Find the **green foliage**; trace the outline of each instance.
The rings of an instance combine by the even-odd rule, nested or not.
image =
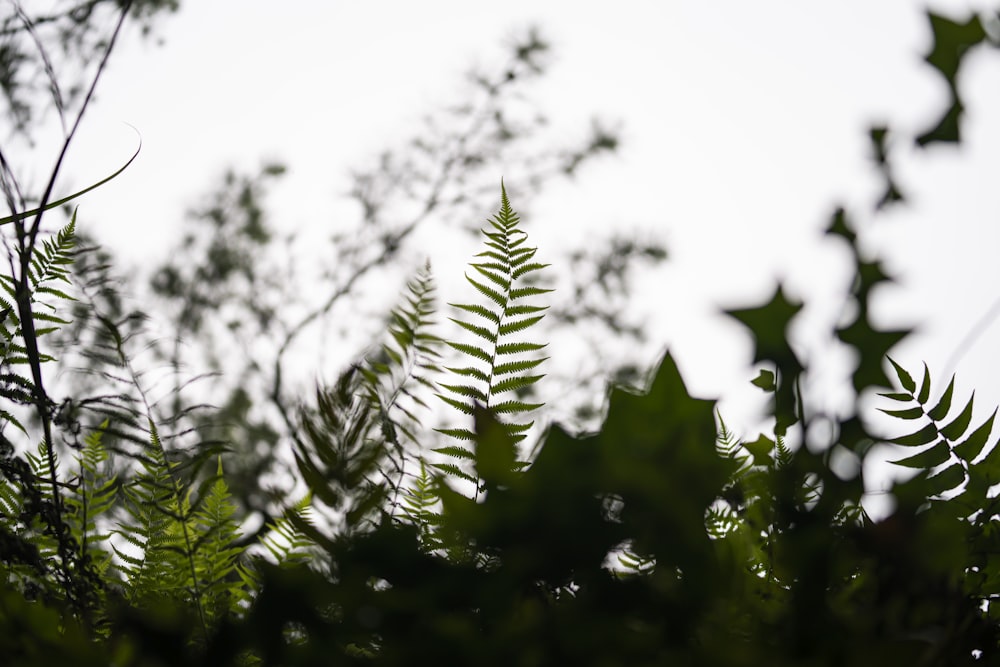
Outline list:
[[[540,379],[542,344],[528,334],[548,311],[534,299],[549,291],[530,281],[542,270],[502,186],[500,208],[485,231],[485,247],[465,275],[481,300],[454,305],[457,337],[432,334],[436,307],[429,265],[408,281],[401,303],[389,313],[386,342],[317,391],[290,432],[298,489],[275,500],[280,510],[247,539],[218,448],[204,441],[185,449],[185,431],[160,435],[178,416],[157,421],[118,324],[87,300],[82,310],[102,323],[107,364],[139,396],[82,436],[71,400],[56,408],[42,381],[40,339],[67,324],[61,309],[74,299],[65,287],[75,246],[75,217],[51,238],[39,235],[40,206],[30,227],[21,213],[10,218],[17,240],[11,276],[1,276],[0,475],[0,643],[4,664],[159,665],[467,664],[920,665],[994,664],[1000,656],[1000,564],[996,532],[1000,459],[993,430],[996,414],[975,420],[973,400],[956,401],[955,378],[936,394],[926,364],[919,382],[887,353],[908,331],[882,329],[871,322],[872,294],[891,279],[880,262],[863,254],[852,215],[836,210],[826,232],[849,247],[853,280],[844,304],[850,314],[829,332],[858,360],[849,377],[856,399],[848,415],[823,413],[808,399],[810,359],[787,335],[804,308],[779,286],[765,303],[726,311],[752,336],[758,375],[751,382],[769,397],[762,431],[741,439],[726,426],[713,401],[692,396],[672,355],[665,352],[640,392],[612,385],[599,429],[585,433],[554,423],[541,434],[530,458],[523,453],[537,405],[525,399]],[[192,299],[181,313],[189,334],[210,330],[214,289],[229,290],[236,276],[252,280],[255,251],[270,239],[253,185],[234,178],[247,247],[225,243],[229,220],[219,206],[206,214],[219,224],[207,244],[216,274],[161,273],[163,292]],[[894,510],[876,522],[865,511],[864,462],[879,442],[859,414],[864,393],[892,385],[887,367],[896,378],[882,413],[909,427],[886,443],[906,450],[894,463],[917,474],[891,488]],[[913,140],[918,144],[960,140],[958,71],[968,50],[995,42],[984,18],[958,22],[929,13],[935,41],[927,61],[948,81],[952,106],[935,128]],[[458,443],[443,446],[423,429],[421,412],[432,394],[458,410],[468,423],[437,431]],[[890,171],[888,127],[869,132],[887,189],[876,210],[903,199]],[[442,342],[467,359],[439,385]],[[288,426],[278,362],[271,403]],[[141,419],[145,438],[124,449],[118,437]],[[300,329],[338,300],[335,296],[285,337],[277,361]],[[258,333],[274,325],[270,306],[256,304]],[[224,407],[247,414],[253,403],[246,391]],[[476,485],[471,498],[448,485],[457,478]],[[836,457],[856,463],[854,472],[835,465]],[[279,428],[263,438],[274,445]]]
[[[465,356],[470,365],[447,368],[460,384],[443,383],[439,385],[449,394],[439,393],[441,399],[464,414],[475,417],[478,405],[487,408],[497,415],[522,415],[542,406],[537,403],[530,403],[520,399],[520,393],[545,376],[531,372],[546,360],[535,354],[546,346],[523,338],[524,332],[541,321],[547,308],[530,302],[531,298],[552,291],[529,284],[525,279],[549,265],[533,261],[538,249],[524,245],[528,235],[519,228],[520,219],[511,207],[505,189],[502,184],[500,210],[489,222],[490,227],[483,230],[486,249],[475,256],[484,259],[469,265],[478,275],[476,279],[466,274],[466,279],[484,299],[483,303],[449,304],[463,312],[465,319],[448,318],[475,337],[472,343],[447,341],[449,346]],[[460,479],[474,483],[479,492],[481,469],[475,475],[462,468],[464,462],[479,459],[479,454],[472,451],[467,444],[476,440],[476,433],[468,427],[437,429],[462,443],[434,449],[450,458],[452,462],[434,463],[434,467]],[[503,430],[515,443],[522,440],[534,421],[502,421]],[[524,461],[511,460],[511,469],[525,466]]]
[[[136,606],[188,605],[196,611],[205,637],[218,620],[249,599],[236,570],[242,548],[235,545],[239,530],[233,516],[235,509],[230,500],[220,460],[216,477],[204,494],[197,496],[178,477],[177,465],[168,461],[155,425],[150,421],[150,446],[142,463],[143,471],[125,491],[128,521],[121,524],[115,533],[123,540],[123,547],[113,547],[120,563],[125,599]]]

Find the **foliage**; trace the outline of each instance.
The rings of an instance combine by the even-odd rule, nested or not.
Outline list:
[[[510,205],[505,188],[501,185],[501,208],[489,223],[493,230],[484,230],[486,250],[478,254],[485,261],[471,262],[470,267],[478,273],[479,280],[465,275],[466,279],[487,303],[450,304],[462,312],[463,318],[448,319],[476,337],[472,343],[448,341],[449,346],[463,355],[473,365],[447,368],[461,384],[440,384],[449,394],[439,393],[438,397],[465,415],[474,416],[478,405],[498,415],[519,415],[542,407],[516,398],[520,392],[542,379],[543,375],[531,374],[545,359],[536,356],[546,345],[521,339],[522,333],[542,320],[547,306],[532,305],[524,300],[553,291],[518,281],[549,266],[533,261],[537,249],[525,246],[527,234],[518,227],[520,220]],[[474,460],[477,456],[464,444],[476,441],[476,433],[467,427],[438,429],[438,431],[463,443],[434,449],[452,458],[453,462],[433,464],[436,468],[473,483],[478,495],[480,479],[457,466],[463,459]],[[514,442],[522,441],[534,422],[503,422],[504,430]],[[511,460],[511,467],[523,467],[527,462]],[[514,391],[515,398],[500,397]]]
[[[517,417],[538,407],[523,396],[542,381],[539,332],[523,338],[547,311],[550,289],[523,279],[542,272],[502,184],[500,208],[484,232],[486,249],[468,266],[479,301],[457,304],[451,336],[435,333],[437,306],[429,264],[415,273],[388,319],[386,336],[294,413],[285,392],[282,360],[292,341],[383,261],[365,253],[330,296],[284,333],[269,376],[270,410],[220,442],[185,428],[208,425],[173,389],[166,420],[131,356],[142,331],[109,287],[101,260],[76,292],[67,287],[71,262],[95,261],[76,252],[76,218],[50,236],[39,225],[51,192],[31,212],[11,185],[11,271],[2,281],[0,421],[0,645],[6,664],[157,665],[471,664],[946,665],[997,661],[1000,652],[996,542],[998,463],[994,418],[974,419],[973,400],[955,404],[955,379],[935,396],[927,366],[919,382],[886,353],[909,332],[881,328],[871,321],[871,295],[891,279],[881,263],[864,255],[852,214],[834,211],[826,234],[849,248],[853,277],[842,321],[830,333],[856,357],[853,412],[832,415],[809,409],[809,358],[787,336],[804,307],[779,286],[765,303],[728,311],[754,338],[755,387],[767,394],[766,431],[744,440],[730,431],[712,400],[692,397],[671,353],[664,353],[641,390],[610,387],[600,427],[590,432],[550,423],[526,455],[531,423]],[[212,305],[258,286],[255,259],[270,237],[253,179],[230,182],[243,222],[236,244],[223,242],[234,221],[222,204],[208,207],[207,265],[157,273],[162,295],[188,301],[164,355],[177,381],[181,335],[213,331]],[[282,509],[250,531],[248,505],[230,489],[227,451],[237,433],[274,445],[281,433],[290,439],[297,487],[271,500]],[[951,105],[935,128],[914,138],[916,144],[960,140],[958,70],[970,47],[996,44],[980,18],[962,24],[929,13],[936,44],[927,59],[950,83]],[[74,345],[42,347],[65,331],[79,332],[97,379],[128,391],[54,401],[42,373]],[[864,510],[863,463],[879,442],[906,450],[894,463],[917,474],[893,487],[894,511],[875,522]],[[874,434],[861,415],[861,397],[882,389],[883,413],[909,430],[890,439]],[[276,327],[277,309],[244,299],[231,314],[255,336]],[[869,135],[888,187],[877,210],[902,200],[891,173],[886,128],[874,128]],[[433,431],[423,428],[436,394],[471,423]],[[418,223],[378,228],[391,257]],[[248,415],[257,404],[249,390],[222,408]],[[380,218],[383,200],[364,190],[369,222]],[[445,346],[465,356],[469,365],[444,366]],[[538,40],[518,61],[530,72]],[[853,474],[832,464],[835,456],[856,462]],[[470,495],[448,484],[457,479],[475,484]],[[448,188],[433,190],[425,217]],[[572,173],[583,158],[577,153],[564,168]],[[500,100],[496,83],[486,106]]]

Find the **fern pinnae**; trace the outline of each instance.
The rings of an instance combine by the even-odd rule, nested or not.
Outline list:
[[[380,350],[381,360],[369,358],[361,370],[370,405],[377,416],[385,442],[395,450],[395,480],[391,482],[390,516],[397,507],[409,456],[407,449],[419,442],[415,431],[421,424],[417,409],[429,407],[416,390],[416,385],[439,391],[434,377],[441,371],[439,364],[441,339],[432,332],[436,310],[436,288],[429,260],[406,285],[406,293],[401,303],[390,312],[389,341],[382,344]]]
[[[483,230],[485,250],[475,256],[483,260],[469,263],[474,276],[466,272],[465,279],[484,298],[482,303],[450,303],[459,313],[449,320],[473,336],[470,342],[448,341],[449,346],[468,360],[469,365],[446,367],[459,382],[440,384],[439,398],[466,415],[473,415],[476,403],[513,419],[502,423],[515,442],[522,440],[533,422],[519,422],[515,417],[531,411],[543,405],[504,397],[509,393],[519,394],[540,380],[543,374],[527,374],[547,358],[523,357],[543,349],[546,345],[519,338],[525,332],[543,319],[546,306],[523,302],[528,298],[547,293],[549,289],[518,283],[525,277],[548,266],[533,260],[537,249],[525,246],[527,234],[518,227],[520,219],[511,206],[502,182],[500,210],[488,222],[488,227]],[[463,471],[462,463],[475,457],[467,443],[475,441],[475,434],[467,427],[436,429],[442,434],[458,440],[460,444],[435,449],[453,461],[433,464],[435,468],[451,475],[476,483],[478,496],[478,478]]]

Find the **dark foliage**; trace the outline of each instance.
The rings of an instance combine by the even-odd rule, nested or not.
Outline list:
[[[997,499],[1000,465],[994,420],[973,420],[973,400],[957,401],[954,378],[938,393],[926,365],[919,381],[887,354],[909,331],[881,329],[871,321],[871,296],[891,278],[878,260],[865,256],[849,212],[834,211],[826,234],[849,247],[854,279],[844,304],[850,315],[830,334],[854,352],[854,410],[843,416],[807,411],[802,388],[811,368],[786,335],[803,308],[779,287],[767,302],[727,311],[754,337],[755,385],[769,396],[768,430],[742,442],[727,429],[713,401],[691,396],[671,354],[664,354],[641,391],[611,386],[599,428],[582,432],[557,423],[533,433],[529,395],[540,381],[542,314],[574,327],[589,318],[624,337],[641,335],[601,302],[626,285],[632,258],[663,259],[662,248],[622,239],[608,242],[608,255],[571,254],[598,291],[576,290],[577,308],[548,308],[549,288],[529,280],[543,270],[502,185],[499,205],[467,277],[475,299],[454,305],[452,335],[438,335],[433,273],[427,265],[416,271],[388,318],[384,342],[368,346],[338,379],[299,404],[287,378],[287,354],[308,328],[361,297],[364,279],[398,256],[433,210],[459,217],[472,208],[495,153],[527,132],[500,112],[518,79],[539,74],[544,43],[532,33],[498,77],[477,79],[482,105],[455,112],[470,124],[437,134],[357,175],[354,195],[365,213],[356,237],[336,239],[341,260],[318,303],[290,303],[300,292],[269,264],[275,238],[262,202],[266,182],[283,171],[270,165],[257,178],[230,174],[218,196],[195,214],[205,232],[182,237],[182,251],[157,270],[152,287],[173,324],[168,337],[149,338],[144,314],[129,310],[113,279],[112,258],[78,246],[75,216],[55,234],[44,234],[39,220],[51,207],[51,186],[31,212],[3,158],[10,271],[0,278],[0,651],[7,665],[410,665],[415,663],[501,665],[927,665],[996,664],[1000,653]],[[970,49],[997,45],[994,19],[951,20],[928,13],[935,41],[927,60],[949,83],[949,105],[933,128],[912,139],[917,145],[961,141],[959,68]],[[895,463],[916,473],[892,489],[896,508],[876,522],[864,511],[862,464],[877,442],[905,450]],[[85,34],[99,1],[44,17],[19,16],[0,32],[39,41],[37,26],[66,23]],[[573,173],[593,153],[613,148],[614,138],[600,132],[580,150],[561,150],[526,181]],[[155,402],[132,350],[147,340],[175,383],[166,400]],[[904,197],[891,169],[890,128],[877,127],[869,135],[887,187],[874,209],[896,206]],[[187,403],[183,368],[198,361],[215,373],[220,408]],[[864,426],[860,398],[880,390],[884,414],[909,427],[887,443]],[[52,399],[49,368],[76,365],[87,374],[65,400]],[[436,431],[422,427],[435,394],[457,410],[460,423]],[[250,484],[285,464],[297,485],[255,494]],[[233,361],[224,352],[251,338],[273,343],[263,354]],[[122,20],[131,11],[144,15],[171,3],[117,3]],[[20,130],[30,117],[8,90],[12,127]],[[853,475],[831,466],[834,453],[857,463]],[[180,342],[200,339],[200,356],[184,357]],[[453,366],[443,355],[448,346],[465,357]],[[76,111],[76,128],[100,69]],[[240,524],[250,517],[262,524],[245,535]],[[67,98],[52,77],[60,114]],[[102,64],[115,42],[104,42]]]

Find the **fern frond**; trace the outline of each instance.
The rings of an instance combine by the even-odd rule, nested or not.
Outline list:
[[[536,374],[535,376],[517,376],[506,379],[491,385],[490,391],[493,396],[495,396],[505,392],[521,390],[537,382],[545,376]]]
[[[418,474],[414,476],[412,483],[407,486],[403,499],[402,506],[404,519],[418,527],[421,546],[426,552],[435,552],[443,549],[445,545],[440,535],[439,528],[442,522],[439,508],[440,504],[437,482],[431,475],[425,463],[421,460]]]
[[[64,499],[68,515],[67,523],[79,547],[80,557],[92,559],[103,570],[111,566],[112,552],[106,546],[112,536],[111,530],[103,531],[97,522],[110,513],[118,501],[118,480],[117,475],[107,473],[104,467],[109,455],[102,442],[104,431],[109,424],[106,420],[100,427],[87,435],[84,440],[84,446],[77,460],[79,469],[77,481],[71,488],[72,492],[67,494]]]
[[[475,460],[475,454],[467,448],[458,446],[446,446],[433,449],[433,451],[443,454],[453,458],[459,458],[471,460]],[[448,434],[459,439],[471,441],[475,440],[475,434],[470,431],[458,429],[452,429]]]
[[[501,183],[501,203],[499,211],[489,220],[483,231],[485,249],[475,256],[484,260],[471,262],[469,266],[483,280],[477,280],[466,273],[465,278],[486,301],[479,303],[450,304],[462,313],[450,320],[484,343],[449,342],[450,347],[469,359],[471,365],[447,367],[450,372],[462,378],[462,384],[441,384],[451,395],[437,393],[440,398],[466,415],[474,415],[477,403],[498,414],[517,415],[540,408],[542,404],[512,400],[500,401],[497,397],[507,392],[522,392],[544,376],[526,374],[543,362],[545,358],[522,357],[542,349],[545,345],[516,338],[542,320],[547,306],[526,302],[529,298],[548,293],[550,289],[518,283],[526,276],[544,269],[548,265],[533,261],[537,249],[526,246],[527,234],[518,227],[520,220],[510,205],[505,188]],[[460,479],[474,482],[479,493],[479,476],[465,471],[462,466],[467,463],[466,448],[438,448],[437,452],[452,458],[454,462],[434,463],[435,468]],[[521,440],[533,422],[500,422],[514,443]],[[477,440],[474,431],[467,427],[437,429],[439,433],[466,442]],[[520,460],[515,467],[520,470],[528,464]],[[462,314],[479,319],[462,318]]]
[[[312,558],[315,544],[307,535],[296,527],[290,517],[295,517],[297,523],[313,525],[311,495],[306,494],[303,498],[285,510],[284,515],[269,525],[269,532],[262,538],[261,542],[276,563],[284,565],[303,563]]]
[[[236,571],[244,549],[236,544],[239,534],[238,526],[234,518],[236,508],[223,477],[222,464],[220,457],[214,483],[198,510],[192,514],[190,521],[193,537],[194,573],[198,579],[191,587],[202,597],[201,606],[206,612],[207,620],[211,626],[229,613],[237,611],[241,605],[249,601],[249,595]]]
[[[932,389],[931,375],[927,365],[923,365],[922,378],[919,385],[908,372],[894,360],[888,358],[903,391],[882,393],[881,396],[898,404],[912,404],[905,408],[879,410],[895,419],[922,424],[905,434],[891,439],[890,443],[917,451],[892,462],[898,465],[923,471],[917,477],[902,485],[915,487],[930,500],[940,500],[954,496],[955,506],[966,506],[970,516],[990,497],[992,487],[1000,482],[1000,453],[995,440],[989,445],[997,410],[977,426],[972,425],[974,395],[953,415],[955,376],[951,378],[945,389],[935,401],[931,401]]]

